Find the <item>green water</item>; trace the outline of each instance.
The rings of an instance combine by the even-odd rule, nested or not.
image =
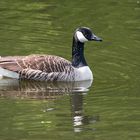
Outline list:
[[[79,140],[136,140],[140,139],[140,75],[140,7],[140,0],[122,0],[118,1],[112,0],[76,0],[78,1],[70,0],[0,0],[0,56],[37,54],[52,54],[61,56],[70,60],[71,58],[71,46],[73,31],[80,26],[88,26],[99,36],[105,40],[101,43],[91,42],[86,43],[85,53],[87,61],[94,75],[94,81],[90,87],[89,91],[85,90],[82,93],[77,90],[72,90],[75,85],[75,83],[43,83],[21,82],[14,80],[6,79],[0,82],[0,140],[56,140],[54,139],[70,140],[74,139]],[[86,87],[89,83],[82,83]]]

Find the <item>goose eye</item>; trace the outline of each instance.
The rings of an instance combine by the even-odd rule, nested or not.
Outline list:
[[[85,34],[86,38],[90,38],[91,36],[91,35],[87,33]]]
[[[88,39],[90,39],[92,35],[92,33],[88,30],[83,30],[82,32],[84,36]]]

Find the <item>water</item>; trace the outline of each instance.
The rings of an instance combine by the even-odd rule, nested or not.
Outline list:
[[[140,59],[139,55],[140,49],[140,29],[139,25],[140,21],[140,0],[123,0],[119,1],[109,0],[102,0],[98,1],[92,0],[87,1],[81,0],[74,1],[38,0],[0,0],[0,56],[12,55],[45,54],[52,54],[61,56],[70,60],[71,58],[71,46],[73,31],[80,26],[87,26],[93,29],[98,36],[102,37],[104,41],[102,43],[92,42],[87,43],[85,51],[86,59],[94,74],[94,81],[91,86],[91,81],[84,83],[46,83],[21,81],[6,79],[0,81],[0,140],[30,140],[34,139],[38,140],[69,139],[83,140],[87,139],[104,140],[138,140],[140,137],[140,113],[139,109],[140,103],[140,98],[139,93],[140,89],[139,85],[140,81],[139,66]]]

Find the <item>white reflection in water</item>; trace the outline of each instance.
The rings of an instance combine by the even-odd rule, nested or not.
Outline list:
[[[96,123],[98,120],[99,122],[99,116],[88,116],[88,115],[84,113],[83,108],[84,108],[83,105],[83,99],[85,94],[78,93],[76,94],[72,94],[71,97],[72,114],[73,122],[73,126],[74,132],[76,132],[87,131],[85,130],[87,129],[82,126],[87,126],[85,125]],[[94,128],[91,129],[92,131],[96,129]],[[89,132],[89,129],[88,130]]]

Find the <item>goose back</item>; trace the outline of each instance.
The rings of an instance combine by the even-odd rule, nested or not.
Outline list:
[[[0,60],[0,67],[16,72],[18,72],[24,69],[30,68],[31,69],[40,70],[44,72],[50,73],[51,72],[62,72],[67,68],[65,67],[71,66],[71,62],[61,57],[50,55],[30,55],[28,56],[6,57],[1,57]]]

